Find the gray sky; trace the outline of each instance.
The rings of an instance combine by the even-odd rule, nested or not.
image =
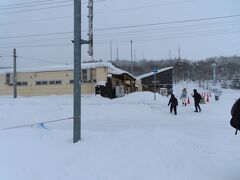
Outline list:
[[[171,50],[171,58],[178,57],[178,46],[181,46],[181,57],[196,60],[214,56],[222,56],[240,55],[240,16],[236,17],[211,20],[155,25],[158,23],[207,18],[235,15],[240,15],[240,0],[107,0],[103,1],[95,0],[99,1],[94,4],[94,43],[94,59],[110,60],[110,39],[112,42],[113,56],[113,60],[116,59],[116,50],[118,46],[120,59],[130,59],[130,40],[133,40],[133,45],[135,52],[136,59],[155,59],[168,58]],[[38,4],[21,4],[26,7],[8,6],[12,4],[16,4],[33,2],[33,0],[0,0],[0,57],[1,66],[12,66],[12,49],[16,46],[18,57],[18,66],[42,66],[68,63],[73,64],[73,46],[71,42],[73,38],[73,1],[69,0],[49,0],[49,2],[42,2]],[[83,37],[86,38],[88,24],[86,16],[88,15],[85,0],[82,5],[82,21]],[[98,30],[101,29],[115,27],[124,27],[134,25],[146,25],[148,24],[156,24],[146,26],[131,28],[122,28],[103,30]],[[87,53],[87,46],[85,44],[82,51],[83,60],[91,60]],[[34,35],[64,32],[64,34],[44,35],[29,37],[13,37],[17,36]],[[56,8],[48,8],[54,6],[63,6]],[[42,9],[40,10],[31,10],[33,9]],[[17,11],[26,11],[24,12],[15,12]]]

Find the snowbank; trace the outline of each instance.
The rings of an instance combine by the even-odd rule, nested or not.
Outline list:
[[[72,119],[44,125],[45,129],[38,125],[22,128],[0,131],[0,141],[2,145],[0,149],[0,169],[1,179],[8,180],[51,180],[55,179],[62,180],[77,180],[81,179],[88,180],[157,180],[161,179],[174,180],[239,180],[240,174],[238,162],[240,158],[240,145],[239,136],[234,136],[234,130],[229,126],[231,104],[240,96],[239,91],[225,90],[219,101],[214,101],[214,97],[210,97],[210,102],[202,106],[202,113],[195,113],[191,97],[191,104],[186,107],[178,106],[178,116],[169,113],[168,98],[157,94],[157,101],[153,100],[154,94],[149,92],[133,93],[123,97],[111,100],[100,96],[82,96],[82,142],[72,144]],[[72,116],[73,96],[49,96],[45,97],[35,97],[14,99],[10,97],[0,97],[0,108],[1,112],[0,125],[1,129],[18,125],[28,124],[64,118]],[[180,94],[182,87],[187,85],[189,94],[196,86],[193,84],[174,85],[174,94]]]

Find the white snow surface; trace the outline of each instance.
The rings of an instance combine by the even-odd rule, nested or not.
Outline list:
[[[228,124],[231,118],[230,113],[231,106],[240,95],[240,91],[224,90],[219,101],[214,101],[214,94],[210,98],[210,102],[201,106],[202,112],[194,113],[193,99],[190,98],[191,104],[183,107],[179,99],[182,87],[187,87],[189,95],[196,86],[188,83],[174,85],[174,92],[179,101],[178,116],[169,113],[168,98],[158,95],[155,102],[153,93],[147,92],[141,92],[133,93],[117,99],[112,100],[98,96],[82,96],[82,141],[72,144],[73,125],[72,120],[61,121],[56,123],[44,124],[45,129],[37,125],[27,127],[5,130],[1,129],[22,125],[71,117],[73,110],[73,96],[20,97],[16,99],[9,97],[0,97],[0,140],[1,144],[0,153],[0,175],[2,180],[240,180],[239,166],[240,154],[240,135],[234,136],[235,130]],[[198,90],[202,93],[207,90]]]

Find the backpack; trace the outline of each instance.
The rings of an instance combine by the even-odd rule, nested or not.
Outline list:
[[[236,129],[235,135],[237,135],[238,130],[240,130],[240,97],[233,105],[231,111],[232,119],[231,117],[230,124],[231,126]]]
[[[198,101],[202,104],[205,104],[205,100],[204,99],[201,95],[201,94],[197,93],[197,95],[196,93]]]

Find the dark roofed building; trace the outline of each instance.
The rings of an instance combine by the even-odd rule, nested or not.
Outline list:
[[[166,68],[160,69],[155,72],[156,74],[156,92],[159,92],[160,90],[160,88],[167,88],[168,92],[172,92],[172,88],[173,86],[172,81],[173,83],[172,73],[173,67],[168,67]],[[138,82],[137,83],[137,84],[139,87],[140,85],[139,90],[145,91],[149,91],[154,92],[154,72],[149,72],[151,73],[144,74],[137,77]]]

